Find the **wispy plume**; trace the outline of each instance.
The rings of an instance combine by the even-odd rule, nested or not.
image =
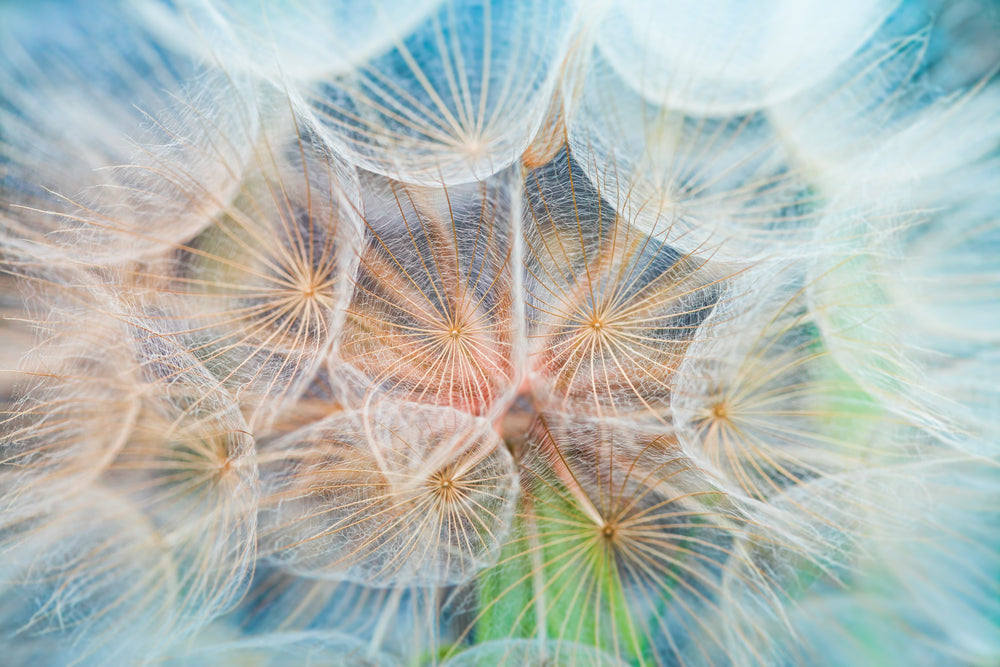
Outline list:
[[[444,0],[260,3],[219,0],[103,0],[88,8],[54,1],[0,7],[0,628],[4,665],[363,665],[400,667],[702,665],[988,665],[1000,661],[1000,272],[1000,60],[998,11],[980,0],[744,3]]]

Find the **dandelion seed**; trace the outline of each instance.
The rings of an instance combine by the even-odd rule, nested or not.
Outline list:
[[[93,13],[67,12],[50,2],[37,9],[47,17],[43,20],[24,9],[4,8],[3,49],[0,55],[0,128],[0,164],[4,164],[0,187],[5,234],[40,239],[77,259],[93,256],[98,262],[115,263],[160,250],[164,244],[184,239],[205,225],[235,189],[242,166],[249,158],[244,144],[225,138],[255,132],[255,119],[240,103],[250,88],[247,81],[208,69],[167,49],[147,32],[129,22],[127,10],[113,0],[93,7]]]
[[[548,110],[548,100],[556,86],[554,76],[567,49],[574,18],[572,2],[532,1],[519,3],[447,1],[391,49],[344,76],[311,84],[303,93],[326,140],[366,169],[421,185],[450,185],[484,179],[514,163],[528,146]]]
[[[997,521],[997,196],[997,138],[996,15],[979,0],[854,0],[847,9],[808,2],[690,4],[461,0],[246,4],[220,0],[101,2],[88,13],[62,3],[0,7],[0,336],[4,349],[0,394],[0,624],[5,660],[15,665],[256,664],[398,665],[402,667],[861,664],[995,664],[1000,656]]]
[[[140,314],[151,320],[163,335],[172,337],[182,349],[191,351],[220,381],[257,406],[250,422],[268,423],[282,400],[295,398],[314,377],[335,346],[342,322],[360,224],[355,217],[357,189],[353,171],[323,150],[288,117],[287,99],[277,96],[277,110],[261,99],[255,113],[291,133],[238,134],[218,139],[225,142],[250,141],[254,146],[252,167],[247,165],[232,200],[220,202],[219,210],[191,238],[158,245],[159,255],[121,269],[114,278],[120,291],[128,295]],[[241,166],[222,163],[219,168],[241,170]]]
[[[419,402],[447,405],[475,413],[485,413],[515,380],[511,356],[514,297],[511,293],[511,206],[506,181],[501,178],[479,185],[432,189],[371,181],[366,189],[373,202],[365,210],[365,240],[341,351],[345,360],[366,374],[361,386],[378,386],[391,394]]]
[[[532,351],[532,366],[540,385],[536,399],[549,409],[613,415],[646,412],[655,416],[668,402],[670,380],[695,329],[711,310],[726,273],[695,257],[683,255],[665,241],[636,228],[598,193],[579,180],[576,163],[565,150],[549,166],[529,173],[526,180],[527,218],[524,223],[528,335]]]
[[[356,413],[337,416],[295,433],[261,452],[265,494],[261,530],[262,550],[276,562],[301,573],[380,586],[406,584],[442,584],[463,582],[495,559],[499,543],[503,538],[516,491],[513,463],[488,424],[449,409],[381,404],[372,418]]]
[[[220,59],[228,71],[249,71],[265,79],[279,81],[284,77],[307,82],[327,77],[349,73],[409,34],[417,23],[441,4],[441,0],[419,0],[415,1],[381,0],[361,6],[348,2],[296,2],[275,6],[222,1],[209,3],[192,0],[165,2],[155,1],[135,3],[132,10],[148,28],[177,46]]]
[[[660,3],[630,0],[610,9],[598,41],[601,53],[610,60],[632,88],[651,101],[698,113],[717,115],[764,107],[809,85],[821,74],[832,70],[859,48],[889,15],[897,3],[893,0],[858,0],[835,9],[821,3],[773,2],[747,6],[737,2],[705,8],[697,3]]]
[[[737,484],[742,493],[761,500],[808,480],[903,460],[913,453],[884,447],[884,439],[902,427],[838,366],[823,345],[818,325],[801,298],[802,290],[770,296],[754,281],[733,283],[689,347],[675,380],[671,405],[674,426],[687,451],[722,478]]]
[[[88,393],[64,396],[63,416],[55,404],[17,413],[25,422],[3,446],[5,505],[2,549],[11,556],[5,583],[10,608],[3,622],[19,624],[9,629],[30,638],[19,649],[27,662],[58,655],[69,664],[104,659],[132,661],[187,636],[238,599],[255,552],[250,538],[256,523],[256,467],[252,457],[253,441],[235,405],[214,389],[214,382],[189,354],[146,354],[156,348],[143,338],[129,340],[124,327],[110,329],[116,343],[132,351],[131,363],[116,358],[115,372],[133,371],[118,381],[126,412],[96,394],[85,376],[58,378],[55,387],[67,382],[88,384]],[[64,638],[51,644],[39,638],[60,629]],[[25,601],[33,599],[48,600],[35,610]]]

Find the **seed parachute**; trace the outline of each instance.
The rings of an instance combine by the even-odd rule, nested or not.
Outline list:
[[[712,1],[672,0],[254,0],[46,0],[0,5],[0,663],[14,667],[116,666],[551,667],[731,667],[1000,665],[1000,8],[987,0]]]

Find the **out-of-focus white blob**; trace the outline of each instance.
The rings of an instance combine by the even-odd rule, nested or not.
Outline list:
[[[837,67],[862,46],[888,16],[899,0],[854,0],[833,4],[819,0],[729,0],[706,3],[695,0],[629,0],[613,3],[600,25],[597,41],[601,54],[611,63],[630,87],[651,103],[701,114],[723,114],[742,113],[774,103],[813,83],[817,78]]]
[[[303,665],[336,665],[340,667],[395,667],[404,663],[382,652],[373,649],[365,642],[353,636],[337,632],[316,630],[297,632],[288,631],[256,634],[252,637],[227,641],[198,640],[179,657],[173,657],[159,663],[169,667],[289,667]]]
[[[40,311],[36,319],[29,320],[37,332],[37,342],[15,368],[4,368],[4,379],[9,382],[10,394],[4,397],[4,413],[0,421],[0,527],[9,525],[49,509],[52,504],[84,492],[106,469],[125,444],[139,415],[142,383],[138,360],[125,344],[125,327],[113,318],[65,298],[69,292],[93,305],[108,297],[78,274],[58,273],[51,268],[39,283],[24,282],[23,289],[37,291],[28,301],[29,314]],[[51,288],[43,292],[39,286],[48,283]],[[27,269],[19,259],[19,273]]]
[[[782,603],[775,611],[762,603],[755,588],[747,588],[746,572],[729,572],[724,624],[733,628],[741,624],[755,629],[752,642],[732,641],[727,659],[737,665],[822,663],[836,665],[875,664],[992,664],[1000,654],[1000,636],[997,582],[1000,575],[1000,552],[997,548],[997,466],[968,458],[928,456],[924,461],[874,469],[837,480],[850,501],[825,506],[827,525],[817,523],[817,529],[843,538],[825,552],[838,556],[825,567],[820,560],[812,567],[772,559],[771,579]],[[800,493],[797,502],[810,501],[811,493]]]
[[[849,70],[773,111],[788,142],[814,170],[820,187],[845,206],[833,207],[815,233],[824,250],[812,265],[808,291],[827,345],[845,370],[882,400],[969,451],[995,453],[1000,419],[995,407],[1000,397],[989,377],[997,372],[996,346],[1000,341],[1000,325],[995,306],[1000,294],[1000,220],[994,183],[1000,178],[1000,89],[985,79],[974,88],[937,99],[913,75],[927,39],[922,34],[861,52]]]
[[[234,72],[246,72],[271,80],[307,81],[349,73],[405,38],[420,21],[441,4],[443,0],[377,0],[358,3],[350,0],[282,0],[278,2],[248,2],[237,0],[144,0],[135,3],[134,10],[150,29],[177,49],[185,48]]]
[[[611,655],[591,646],[555,639],[543,640],[511,639],[509,640],[495,640],[475,646],[445,661],[441,667],[625,667],[626,663]]]
[[[253,586],[235,612],[217,622],[235,630],[252,628],[254,634],[267,634],[272,632],[309,631],[337,632],[357,639],[385,654],[409,658],[430,656],[453,641],[455,618],[441,611],[450,589],[427,587],[372,588],[351,582],[304,577],[261,564],[256,571]],[[464,612],[458,612],[457,619],[465,619]]]
[[[1000,472],[995,464],[979,459],[930,460],[913,469],[899,469],[897,478],[867,489],[872,506],[884,499],[906,509],[906,516],[884,522],[885,529],[876,533],[875,545],[863,563],[863,588],[891,602],[896,617],[903,619],[912,627],[924,627],[928,643],[948,648],[937,648],[958,663],[989,664],[1000,660],[1000,537],[1000,512]]]
[[[133,664],[158,655],[190,627],[182,617],[181,601],[186,583],[169,548],[165,548],[164,537],[146,515],[126,497],[95,485],[49,507],[45,513],[0,532],[0,546],[5,554],[0,565],[0,633],[4,646],[4,661],[14,665],[109,665]]]
[[[810,88],[767,111],[781,139],[825,195],[855,202],[884,200],[891,196],[906,196],[927,185],[916,187],[920,179],[931,179],[932,190],[943,191],[932,179],[979,162],[1000,142],[1000,89],[981,79],[973,89],[945,94],[928,84],[928,76],[920,73],[927,57],[929,32],[921,32],[873,41],[833,74],[817,81]],[[961,188],[965,185],[951,180],[949,188]]]
[[[212,71],[171,50],[128,22],[127,9],[114,0],[103,0],[84,9],[57,2],[42,2],[27,9],[5,5],[0,11],[0,209],[3,235],[40,240],[75,257],[117,263],[157,251],[166,243],[182,241],[202,228],[235,193],[243,166],[250,156],[251,143],[230,139],[256,135],[258,119],[250,109],[250,85],[242,79]]]
[[[516,162],[529,145],[547,114],[560,66],[568,48],[576,9],[572,0],[534,0],[513,3],[496,0],[450,0],[387,51],[342,76],[313,80],[301,93],[323,137],[350,160],[367,169],[408,182],[426,185],[448,185],[480,180]]]
[[[765,254],[800,253],[820,204],[806,175],[780,140],[766,114],[759,112],[713,116],[694,115],[643,99],[633,92],[601,55],[594,55],[584,78],[565,95],[568,101],[568,136],[572,154],[596,189],[630,222],[630,226],[667,243],[682,252],[714,257],[719,260],[747,263]]]
[[[832,216],[817,230],[826,250],[812,266],[808,290],[826,345],[842,367],[881,400],[964,447],[978,447],[994,442],[1000,419],[993,408],[998,400],[995,383],[985,379],[997,372],[996,346],[1000,341],[1000,324],[994,307],[1000,295],[1000,219],[997,215],[997,195],[987,188],[1000,174],[994,157],[973,166],[916,179],[906,188],[886,189],[883,202],[867,204],[858,213]],[[959,378],[962,369],[976,368],[974,375]],[[978,383],[985,391],[979,395],[974,389]]]
[[[517,494],[517,474],[512,458],[489,423],[450,409],[381,401],[367,415],[359,411],[337,415],[293,433],[261,450],[263,492],[260,543],[264,555],[287,570],[307,576],[347,580],[378,587],[408,585],[429,586],[464,582],[497,560],[500,545],[509,530]]]

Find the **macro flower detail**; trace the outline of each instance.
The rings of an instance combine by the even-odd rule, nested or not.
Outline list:
[[[364,415],[349,413],[328,418],[308,430],[299,430],[260,453],[264,493],[260,530],[261,552],[292,571],[383,586],[401,582],[412,584],[445,584],[465,580],[493,561],[508,529],[517,492],[517,478],[512,459],[489,424],[448,408],[379,405],[379,414],[366,421]]]
[[[101,0],[89,8],[48,0],[0,6],[0,287],[0,663],[15,665],[324,665],[354,667],[552,667],[846,665],[992,665],[1000,661],[1000,290],[1000,207],[993,184],[1000,173],[1000,14],[984,0],[853,0],[849,3],[556,0],[380,0],[372,3]]]
[[[513,328],[510,231],[506,228],[511,212],[503,181],[488,181],[478,185],[431,189],[381,182],[375,177],[365,188],[373,204],[365,208],[365,234],[341,352],[345,361],[363,374],[357,385],[362,393],[373,385],[411,401],[453,406],[477,415],[488,411],[514,381],[511,354]]]

